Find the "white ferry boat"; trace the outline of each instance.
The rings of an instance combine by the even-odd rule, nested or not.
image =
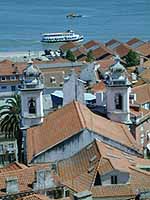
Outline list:
[[[41,42],[51,43],[62,42],[71,42],[69,41],[75,42],[77,41],[78,42],[83,40],[83,35],[81,35],[78,33],[73,32],[75,31],[69,30],[65,32],[51,33],[44,33],[42,34],[42,38]]]

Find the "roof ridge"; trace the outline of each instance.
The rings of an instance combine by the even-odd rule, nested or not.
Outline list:
[[[86,125],[86,121],[84,117],[84,114],[83,113],[80,105],[81,105],[79,102],[75,101],[73,102],[77,111],[77,113],[79,117],[80,122],[82,126],[82,128],[86,128],[87,126]]]
[[[125,129],[124,125],[120,124],[122,125],[120,125],[123,131],[131,143],[133,144],[133,141],[131,140],[135,138],[131,135],[129,137],[129,133],[128,135]],[[134,147],[138,148],[137,147],[136,144],[135,146],[136,142],[135,140]],[[132,136],[132,139],[131,138]]]

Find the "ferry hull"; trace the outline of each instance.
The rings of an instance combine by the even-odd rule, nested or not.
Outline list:
[[[83,38],[79,39],[73,40],[61,40],[57,41],[59,40],[55,41],[47,40],[48,41],[42,40],[40,41],[43,43],[53,43],[66,42],[82,42],[83,40]]]

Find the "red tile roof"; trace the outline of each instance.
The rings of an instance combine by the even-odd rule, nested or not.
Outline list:
[[[0,62],[0,75],[10,75],[14,74],[14,73],[17,68],[18,73],[21,74],[22,74],[23,70],[25,69],[26,65],[25,63],[15,63],[11,61],[7,60],[4,60]]]
[[[113,39],[109,40],[109,41],[104,44],[109,47],[115,44],[121,44],[121,42],[115,39]]]
[[[150,189],[150,173],[139,169],[134,167],[137,165],[142,164],[146,166],[150,166],[150,160],[145,160],[131,155],[107,145],[97,140],[87,146],[79,152],[70,158],[66,159],[62,161],[58,162],[58,172],[62,182],[68,187],[77,192],[88,190],[92,190],[92,196],[97,197],[103,197],[122,196],[135,195],[135,185],[142,190],[146,188]],[[128,172],[130,174],[130,178],[129,183],[120,185],[108,185],[94,186],[94,184],[97,172],[101,175],[108,173],[114,170],[116,170]]]
[[[110,58],[111,59],[106,59],[97,61],[98,65],[99,63],[100,65],[99,69],[103,71],[105,71],[109,69],[109,67],[115,63],[114,59]]]
[[[60,46],[59,49],[63,50],[61,51],[66,51],[70,49],[74,48],[78,46],[76,43],[72,42],[67,42],[69,43],[66,43]]]
[[[104,83],[102,82],[104,81],[100,81],[100,82],[93,85],[91,89],[92,92],[94,93],[102,91],[105,91],[106,89],[106,87]]]
[[[18,170],[27,168],[27,166],[23,164],[17,162],[13,162],[15,163],[12,163],[8,165],[3,168],[0,168],[0,173],[2,173],[10,171],[17,171]]]
[[[136,148],[136,143],[132,136],[125,125],[115,122],[109,120],[93,113],[84,105],[77,102],[73,102],[54,112],[45,117],[43,124],[27,129],[27,157],[29,162],[36,155],[48,148],[50,148],[72,136],[78,133],[82,130],[86,128],[106,137],[119,142],[126,146],[132,147]]]
[[[109,49],[103,45],[103,46],[97,48],[92,51],[94,56],[97,60],[100,59],[107,59],[112,57],[114,53],[113,52],[113,51]]]
[[[132,92],[136,94],[136,103],[139,104],[144,104],[148,102],[150,102],[150,84],[145,84],[132,88]]]
[[[113,49],[116,54],[118,54],[121,58],[127,55],[128,53],[132,48],[128,45],[124,43],[123,43],[118,46],[114,48]]]
[[[6,189],[6,179],[9,177],[17,177],[18,180],[19,192],[28,192],[33,190],[32,187],[33,182],[36,180],[36,171],[42,169],[50,169],[50,164],[43,164],[39,165],[35,165],[30,167],[26,167],[22,169],[13,170],[9,171],[9,170],[2,173],[0,173],[0,196],[6,195],[6,190],[3,189]],[[53,176],[55,180],[55,177],[56,175]],[[56,181],[58,180],[56,177]]]
[[[136,51],[140,52],[142,54],[145,56],[149,56],[150,54],[150,42],[145,42],[145,43],[137,48],[136,47]]]
[[[86,49],[89,49],[95,46],[99,46],[104,45],[98,41],[94,40],[91,40],[89,41],[83,45]]]
[[[18,198],[16,199],[19,200],[50,200],[50,198],[44,195],[38,194],[32,194],[30,195]]]
[[[133,38],[129,40],[126,44],[128,44],[130,46],[135,47],[133,48],[138,47],[144,43],[144,42],[137,38]]]

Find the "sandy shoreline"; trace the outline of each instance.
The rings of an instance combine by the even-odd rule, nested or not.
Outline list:
[[[20,60],[24,61],[27,57],[28,59],[29,55],[33,58],[37,58],[41,57],[42,54],[44,54],[44,51],[30,51],[30,54],[29,51],[17,51],[15,52],[0,52],[0,59],[1,61],[7,59],[15,61],[22,61]]]

